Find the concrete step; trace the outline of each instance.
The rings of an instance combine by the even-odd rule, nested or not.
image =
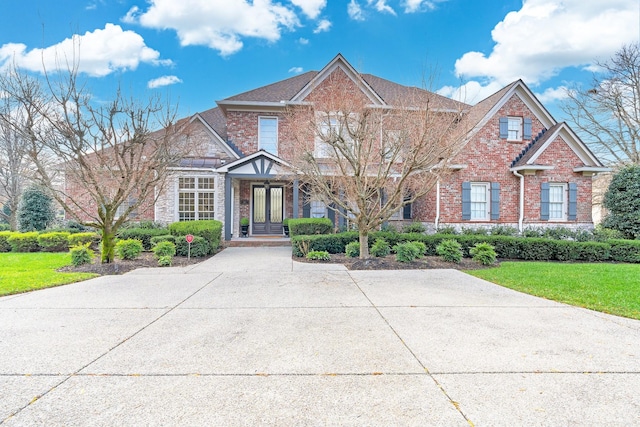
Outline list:
[[[238,238],[234,238],[230,241],[225,242],[224,245],[228,247],[273,247],[292,246],[289,238],[277,236],[278,237],[256,237]]]

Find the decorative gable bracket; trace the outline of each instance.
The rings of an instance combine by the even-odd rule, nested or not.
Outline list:
[[[583,176],[593,176],[599,174],[597,173],[611,172],[612,170],[611,168],[603,167],[581,166],[583,167],[577,167],[573,169],[574,172],[583,174]]]

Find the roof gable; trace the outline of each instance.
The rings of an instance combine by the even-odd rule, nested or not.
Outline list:
[[[216,107],[201,113],[196,113],[191,117],[190,122],[191,123],[198,121],[209,131],[214,138],[214,141],[219,145],[231,156],[237,159],[241,157],[241,154],[238,149],[226,140],[226,121],[219,108]]]

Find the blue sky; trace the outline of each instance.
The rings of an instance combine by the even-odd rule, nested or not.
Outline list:
[[[405,85],[420,86],[473,104],[516,79],[522,78],[560,121],[564,119],[556,106],[568,86],[589,83],[596,68],[593,60],[605,60],[624,44],[637,42],[640,32],[640,2],[636,0],[201,0],[21,0],[0,0],[0,69],[13,61],[36,74],[42,69],[43,57],[48,70],[54,70],[61,59],[73,57],[72,36],[79,40],[80,71],[97,99],[109,99],[117,85],[141,98],[157,91],[179,102],[180,117],[213,107],[217,100],[292,76],[300,72],[320,69],[339,52],[356,68]]]

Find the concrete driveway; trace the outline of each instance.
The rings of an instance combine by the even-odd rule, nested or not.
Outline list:
[[[511,291],[453,270],[413,271],[346,271],[342,266],[297,263],[291,261],[289,248],[231,248],[194,267],[139,270],[122,276],[102,277],[77,284],[0,298],[0,425],[218,425],[222,426],[289,425],[461,425],[640,425],[640,322],[563,305]]]

